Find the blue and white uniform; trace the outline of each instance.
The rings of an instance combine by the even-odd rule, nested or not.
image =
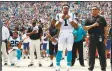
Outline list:
[[[18,49],[18,44],[21,41],[20,38],[14,39],[11,37],[9,38],[9,41],[11,45],[11,49],[9,50],[10,52],[9,52],[9,59],[10,59],[11,64],[15,64],[15,58],[18,60],[17,64],[19,63],[21,57],[21,50],[20,49]],[[19,66],[17,65],[17,66]],[[11,50],[11,51],[10,50]]]
[[[64,46],[66,43],[67,51],[68,51],[67,54],[67,66],[70,66],[71,65],[72,55],[72,48],[74,40],[74,37],[72,33],[74,28],[70,23],[71,21],[75,21],[76,22],[75,18],[76,18],[75,14],[71,13],[67,14],[71,17],[68,19],[63,20],[62,17],[63,14],[58,14],[56,15],[56,19],[55,20],[62,22],[60,29],[60,32],[58,42],[58,52],[56,58],[56,64],[59,68],[60,64],[60,63],[62,56],[62,52],[65,47]]]

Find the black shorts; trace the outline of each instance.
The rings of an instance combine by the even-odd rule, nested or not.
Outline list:
[[[52,55],[54,54],[54,50],[57,55],[58,45],[59,44],[53,45],[52,42],[49,41],[49,54]]]

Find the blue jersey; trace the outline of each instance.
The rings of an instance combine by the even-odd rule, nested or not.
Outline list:
[[[11,47],[16,47],[20,41],[20,38],[14,39],[11,37],[9,39],[10,44],[11,42]]]

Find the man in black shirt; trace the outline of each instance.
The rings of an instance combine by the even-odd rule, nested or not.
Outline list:
[[[89,71],[93,71],[95,62],[95,58],[96,48],[98,49],[99,56],[101,68],[102,71],[106,71],[106,61],[105,50],[105,46],[107,39],[107,24],[104,18],[104,17],[98,15],[99,11],[99,8],[97,6],[93,6],[95,7],[92,7],[92,16],[91,16],[87,19],[86,20],[84,28],[86,30],[88,30],[89,36],[89,69],[88,67]]]
[[[38,57],[39,59],[39,67],[43,66],[42,65],[40,60],[41,60],[40,47],[40,39],[42,35],[42,31],[41,28],[36,25],[36,21],[33,21],[32,26],[28,29],[28,33],[27,36],[29,36],[31,41],[30,42],[29,46],[30,48],[30,57],[31,61],[29,65],[27,66],[33,66],[34,64],[33,60],[34,62],[34,52],[36,48],[37,59]]]

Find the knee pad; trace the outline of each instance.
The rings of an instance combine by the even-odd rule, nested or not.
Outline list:
[[[22,53],[20,49],[18,49],[16,50],[17,54],[17,58],[19,61],[21,57],[21,53]]]

